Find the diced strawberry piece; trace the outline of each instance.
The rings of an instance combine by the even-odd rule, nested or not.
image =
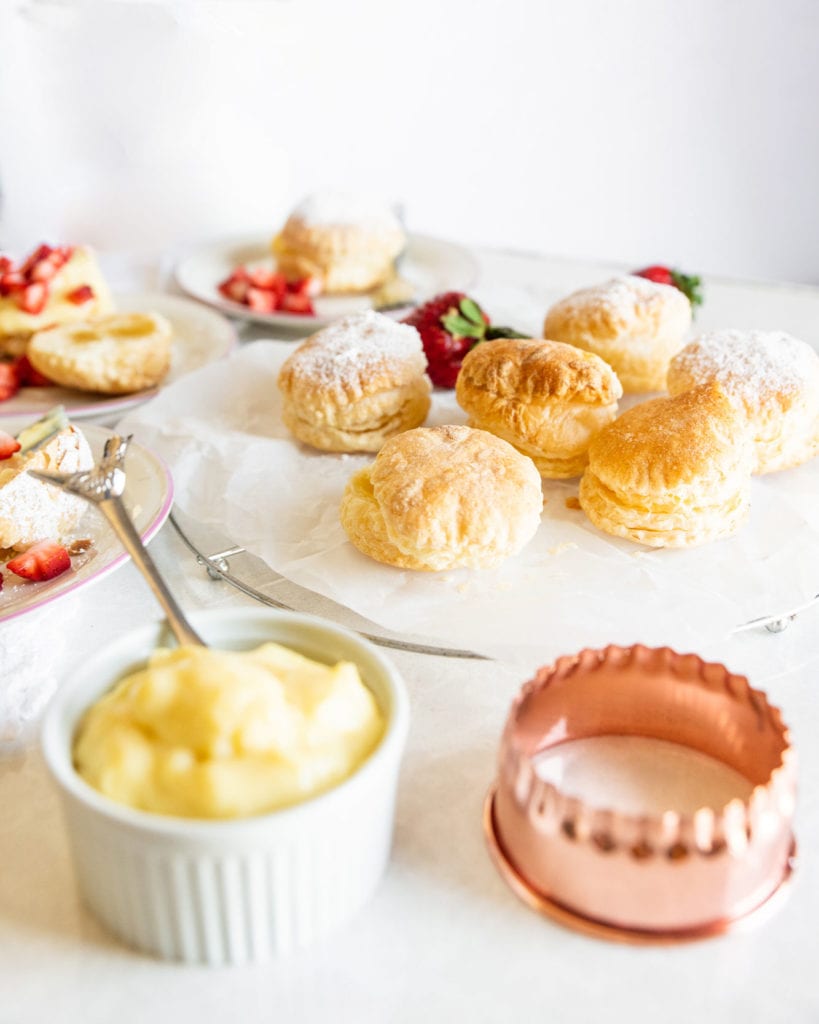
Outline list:
[[[36,543],[6,564],[8,570],[23,578],[34,581],[42,581],[52,579],[66,571],[71,567],[70,557],[65,547],[54,540],[44,540]]]
[[[287,293],[282,297],[280,309],[287,312],[302,315],[315,315],[315,311],[310,297],[306,295]]]
[[[253,287],[249,287],[247,291],[246,301],[248,306],[255,311],[269,313],[275,311],[277,298],[275,293],[271,291]]]
[[[34,368],[25,354],[18,357],[13,364],[16,371],[18,383],[21,386],[41,387],[44,386],[53,386],[53,382]]]
[[[17,296],[16,301],[20,309],[29,314],[36,315],[43,311],[48,298],[48,289],[46,283],[38,281],[27,285]]]
[[[0,402],[11,398],[17,394],[21,385],[16,364],[12,362],[2,362],[0,365]]]
[[[20,272],[27,277],[36,265],[43,260],[47,260],[53,251],[52,247],[46,244],[42,244],[29,255],[20,268]]]
[[[298,280],[287,282],[287,291],[294,294],[302,295],[306,295],[310,297],[315,297],[321,293],[321,282],[319,278],[307,276]]]
[[[0,275],[2,275],[9,271],[13,269],[14,264],[12,259],[8,256],[0,255]]]
[[[95,294],[91,286],[86,284],[78,287],[65,295],[66,300],[76,305],[81,305],[95,298]]]
[[[14,437],[4,431],[0,430],[0,460],[5,460],[20,450],[21,446],[19,441]]]
[[[27,281],[23,274],[20,271],[10,270],[0,275],[0,296],[7,296],[20,291],[26,287]]]
[[[236,271],[218,285],[219,292],[230,300],[240,303],[245,303],[250,284],[245,273]]]
[[[254,287],[273,291],[276,292],[285,291],[286,285],[283,275],[272,269],[263,267],[257,267],[247,271],[247,275],[249,280]]]
[[[28,274],[29,281],[49,281],[58,271],[59,267],[51,259],[47,258],[39,261],[33,265]]]

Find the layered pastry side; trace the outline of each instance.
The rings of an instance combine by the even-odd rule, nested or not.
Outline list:
[[[601,937],[640,941],[687,939],[722,933],[769,901],[791,873],[795,848],[791,826],[796,790],[796,758],[780,714],[745,678],[694,655],[636,645],[584,651],[541,669],[513,702],[500,745],[497,780],[487,800],[484,825],[493,859],[508,883],[528,904],[568,925]],[[704,803],[690,814],[669,806],[661,812],[630,813],[590,804],[537,774],[537,757],[573,740],[609,736],[664,740],[711,758],[748,780],[750,795],[713,808]]]
[[[625,393],[641,393],[664,390],[670,358],[682,347],[692,319],[690,300],[674,286],[655,283],[638,276],[624,276],[574,293],[554,304],[546,315],[543,331],[545,338],[567,343],[597,354],[615,370]]]
[[[477,345],[466,355],[456,382],[457,401],[469,415],[469,425],[495,434],[532,459],[543,478],[562,479],[580,475],[586,465],[589,444],[594,435],[617,416],[617,401],[622,395],[622,388],[613,370],[599,357],[570,345],[552,341],[513,338]]]
[[[319,280],[323,293],[334,294],[362,292],[381,286],[393,275],[395,261],[406,244],[406,236],[399,220],[389,207],[367,196],[337,192],[322,192],[307,197],[293,210],[272,246],[278,269],[289,280],[312,278]]]
[[[814,457],[819,451],[819,354],[808,344],[782,331],[757,331],[719,330],[701,335],[689,343],[672,360],[668,372],[667,387],[672,396],[706,383],[717,382],[726,393],[740,404],[750,424],[755,452],[755,473],[763,474],[796,466]]]
[[[17,356],[24,353],[31,337],[35,332],[54,325],[70,323],[109,313],[114,309],[113,299],[92,251],[85,247],[53,247],[42,245],[18,266],[6,257],[0,257],[0,355]]]

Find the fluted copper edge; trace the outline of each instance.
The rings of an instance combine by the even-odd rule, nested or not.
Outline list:
[[[583,651],[539,670],[513,702],[500,745],[498,776],[485,818],[487,837],[497,865],[518,894],[568,923],[594,924],[595,933],[665,939],[720,933],[767,902],[793,870],[795,847],[791,829],[796,787],[796,757],[780,713],[746,678],[694,655],[636,645]],[[754,785],[748,800],[734,799],[717,810],[704,806],[690,815],[673,811],[636,815],[590,805],[536,775],[534,757],[570,739],[613,734],[628,734],[668,740],[705,753],[740,772]]]

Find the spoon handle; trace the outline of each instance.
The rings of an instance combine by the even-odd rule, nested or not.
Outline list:
[[[97,504],[135,564],[145,578],[164,611],[173,634],[180,644],[206,646],[204,641],[188,623],[181,609],[165,584],[152,558],[143,543],[118,495],[111,495],[100,500]]]

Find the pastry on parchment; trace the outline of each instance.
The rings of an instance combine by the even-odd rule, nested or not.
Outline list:
[[[600,429],[615,418],[622,389],[614,371],[597,355],[563,343],[544,340],[510,338],[492,341],[475,346],[465,357],[456,384],[457,401],[469,415],[469,424],[503,438],[532,459],[543,477],[557,479],[578,476],[586,465],[589,441]]]
[[[376,452],[388,437],[423,424],[430,406],[431,383],[426,373],[427,362],[417,330],[371,310],[338,321],[308,338],[287,359],[279,372],[278,383],[283,399],[283,420],[290,431],[300,441],[325,451],[344,452]]]
[[[739,401],[748,418],[753,435],[755,452],[755,472],[761,474],[796,466],[810,459],[819,452],[819,355],[810,345],[782,331],[756,331],[720,330],[703,334],[689,343],[672,359],[668,374],[668,389],[672,396],[709,381],[717,381],[726,393]]]
[[[741,409],[715,384],[705,384],[675,397],[656,398],[632,407],[594,437],[589,448],[589,463],[579,485],[579,504],[594,525],[605,532],[655,547],[690,547],[733,534],[746,521],[750,504],[750,484],[753,455],[747,423]]]
[[[482,430],[452,425],[411,430],[387,441],[372,464],[358,472],[349,481],[341,502],[341,521],[352,543],[363,553],[380,562],[405,569],[436,571],[465,567],[490,569],[521,550],[537,531],[542,509],[541,480],[533,462],[505,441]]]
[[[615,370],[625,392],[640,393],[664,390],[669,360],[682,346],[691,322],[691,305],[687,297],[675,287],[656,283],[637,276],[623,276],[601,284],[575,292],[552,306],[547,314],[544,325],[544,337],[574,345],[599,355]]]

